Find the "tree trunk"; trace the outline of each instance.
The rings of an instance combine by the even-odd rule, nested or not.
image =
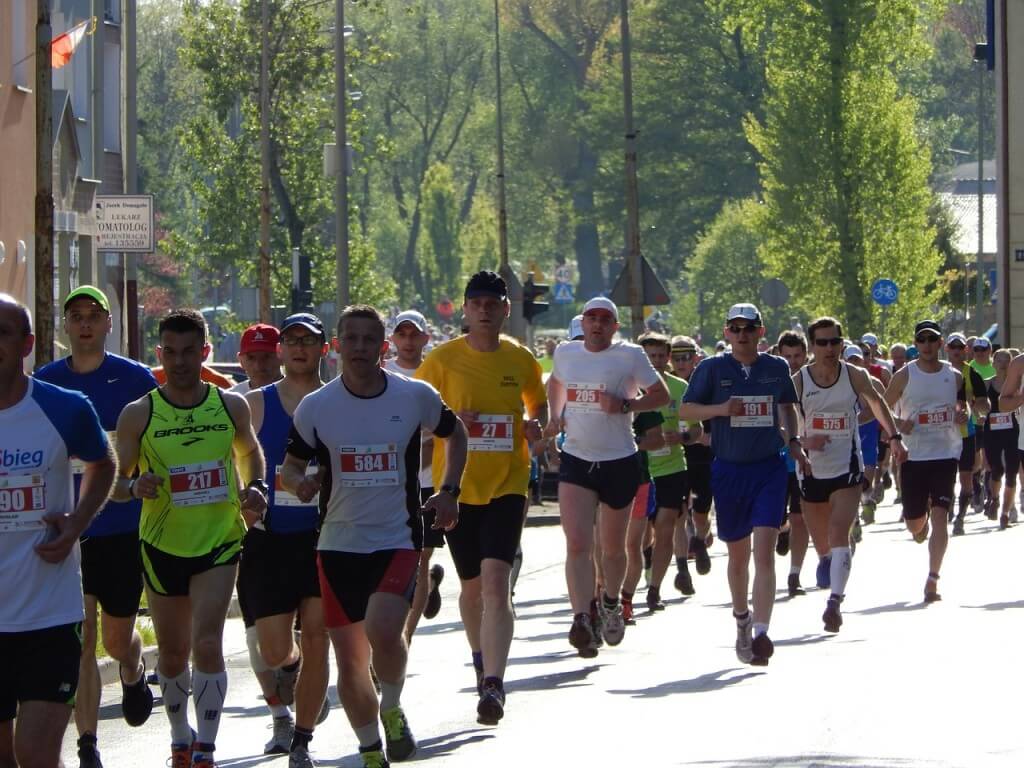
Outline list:
[[[601,257],[598,231],[594,217],[594,185],[597,169],[597,156],[581,137],[578,141],[578,163],[566,180],[568,185],[573,191],[572,201],[576,221],[574,239],[574,246],[579,277],[578,290],[580,298],[589,298],[605,290],[607,286],[601,271]]]

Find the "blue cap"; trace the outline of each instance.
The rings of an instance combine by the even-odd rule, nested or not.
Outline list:
[[[298,326],[303,327],[313,333],[318,335],[326,341],[326,337],[324,327],[319,318],[312,314],[308,313],[296,313],[286,317],[280,328],[281,335],[290,328]]]

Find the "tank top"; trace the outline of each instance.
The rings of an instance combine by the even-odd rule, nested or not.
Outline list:
[[[807,450],[813,477],[820,479],[828,479],[844,475],[855,475],[863,472],[863,467],[857,413],[858,397],[851,383],[847,363],[840,361],[839,375],[834,383],[826,387],[815,382],[810,373],[810,365],[801,369],[802,394],[801,403],[806,435],[826,435],[830,438],[823,450]]]
[[[257,523],[256,527],[274,533],[293,533],[314,531],[317,527],[319,516],[316,497],[310,504],[304,504],[293,494],[281,487],[280,469],[284,461],[288,439],[292,426],[292,418],[285,409],[279,396],[276,383],[261,388],[264,406],[262,423],[257,436],[263,449],[268,475],[272,472],[273,482],[270,486],[267,511],[263,523]],[[314,474],[318,471],[313,461],[306,472]]]
[[[1000,391],[994,387],[995,377],[986,381],[986,391],[990,404],[990,411],[985,422],[984,431],[988,433],[997,433],[1001,436],[1009,435],[1018,436],[1018,422],[1015,412],[1002,412],[999,407]]]
[[[149,393],[150,418],[141,440],[139,464],[140,472],[152,472],[163,479],[155,499],[143,499],[140,525],[140,538],[163,552],[182,557],[194,557],[206,554],[226,542],[240,539],[246,531],[240,513],[237,477],[232,449],[235,427],[217,387],[207,385],[205,397],[195,406],[185,408],[172,405],[159,388]]]
[[[940,370],[934,374],[921,371],[916,360],[907,364],[908,382],[899,402],[902,419],[914,421],[914,429],[903,436],[909,460],[920,461],[959,458],[962,446],[962,440],[955,416],[957,389],[954,369],[944,361]]]

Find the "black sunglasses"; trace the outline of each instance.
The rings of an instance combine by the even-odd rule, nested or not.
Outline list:
[[[832,337],[828,338],[815,338],[814,342],[816,346],[822,347],[831,346],[838,346],[843,343],[843,339],[840,337]]]
[[[951,349],[961,350],[966,348],[966,345],[958,342],[953,343],[947,343],[947,347]]]
[[[738,335],[744,332],[754,334],[760,326],[754,325],[745,325],[741,326],[733,325],[729,325],[728,329],[732,334]]]
[[[923,334],[915,336],[915,342],[919,344],[937,342],[941,339],[939,338],[941,337],[930,334]]]

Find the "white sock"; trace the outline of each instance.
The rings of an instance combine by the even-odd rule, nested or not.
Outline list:
[[[833,547],[831,552],[832,558],[830,569],[831,587],[831,594],[838,596],[844,596],[851,569],[851,555],[849,547]]]
[[[197,719],[198,742],[211,745],[215,744],[227,689],[227,672],[207,673],[196,671],[193,676],[193,696]]]
[[[768,629],[769,625],[766,623],[759,623],[755,622],[753,625],[753,637],[757,638],[756,637],[767,634]]]
[[[371,747],[381,742],[379,729],[376,720],[366,725],[353,728],[358,740],[360,748],[366,748]]]
[[[192,744],[192,731],[188,721],[188,704],[191,677],[189,668],[186,666],[185,670],[175,678],[168,677],[158,670],[158,675],[164,707],[171,727],[171,740],[173,744]]]
[[[802,569],[800,565],[791,565],[789,573],[792,575],[799,575]]]
[[[397,683],[387,683],[381,680],[381,691],[380,710],[385,711],[393,708],[399,706],[401,693],[404,686],[404,677]]]

